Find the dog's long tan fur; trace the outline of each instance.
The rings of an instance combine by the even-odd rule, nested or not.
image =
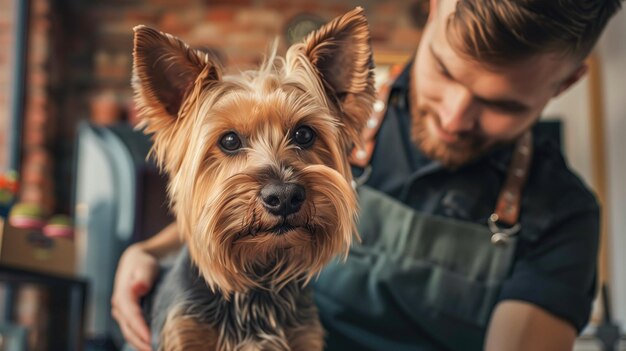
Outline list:
[[[199,323],[198,320],[190,316],[185,316],[184,311],[172,309],[169,314],[162,331],[162,337],[163,343],[162,348],[165,350],[181,350],[190,351],[213,350],[217,349],[218,332],[215,328],[203,323]]]
[[[168,317],[159,314],[159,333],[163,328],[162,347],[167,350],[177,350],[199,340],[209,349],[229,350],[260,349],[321,349],[323,344],[321,328],[310,295],[302,288],[334,255],[347,253],[355,233],[356,197],[351,185],[351,173],[347,156],[371,111],[374,95],[373,67],[367,23],[362,9],[357,8],[313,32],[302,43],[291,46],[283,59],[274,52],[259,70],[223,77],[220,68],[210,56],[191,49],[175,37],[143,26],[135,27],[133,87],[145,131],[154,135],[153,155],[170,179],[168,190],[179,228],[187,249],[174,273],[188,278],[170,278],[169,284],[183,287],[166,287],[158,306],[173,310]],[[226,136],[238,143],[233,151],[224,148]]]

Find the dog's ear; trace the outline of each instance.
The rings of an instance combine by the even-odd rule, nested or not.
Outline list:
[[[361,7],[357,8],[335,19],[308,35],[305,40],[304,54],[317,71],[328,96],[339,103],[344,119],[343,123],[348,127],[348,136],[354,142],[372,112],[372,107],[375,97],[374,75],[373,70],[374,66],[370,41],[370,35],[367,20]]]
[[[139,112],[142,123],[147,124],[147,132],[156,132],[173,123],[177,117],[181,115],[181,109],[186,98],[191,93],[199,80],[205,81],[217,81],[221,78],[219,68],[207,54],[191,49],[184,43],[171,35],[163,33],[145,26],[138,26],[134,28],[133,73],[132,83]]]

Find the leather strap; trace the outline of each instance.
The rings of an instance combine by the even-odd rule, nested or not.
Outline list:
[[[393,83],[401,72],[401,66],[397,66],[400,68],[393,67],[390,71],[390,77],[382,84],[378,90],[378,95],[373,107],[373,111],[366,123],[366,125],[361,132],[361,144],[354,147],[352,150],[349,161],[354,166],[362,168],[366,168],[370,163],[373,153],[376,141],[375,139],[384,118],[391,89]]]
[[[510,226],[517,224],[518,222],[520,210],[521,194],[527,179],[532,159],[533,149],[532,133],[528,130],[518,139],[507,174],[507,177],[498,197],[495,211],[491,219],[495,222],[500,222]]]

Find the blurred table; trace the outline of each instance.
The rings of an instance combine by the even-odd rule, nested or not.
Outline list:
[[[47,350],[64,350],[74,351],[83,350],[85,310],[85,299],[87,291],[87,282],[81,279],[31,271],[15,268],[0,264],[0,282],[5,288],[4,301],[0,301],[3,306],[4,315],[0,316],[2,322],[6,324],[15,323],[17,298],[16,294],[20,286],[33,285],[45,291],[48,322],[45,332]]]

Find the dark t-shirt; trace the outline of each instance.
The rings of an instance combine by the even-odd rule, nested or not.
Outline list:
[[[521,300],[534,304],[567,321],[579,331],[587,324],[595,292],[596,266],[599,238],[599,206],[594,196],[581,180],[569,169],[556,142],[535,128],[533,132],[534,140],[534,153],[528,180],[523,192],[520,216],[521,230],[511,275],[503,284],[499,300]],[[392,87],[386,116],[377,136],[377,143],[371,163],[373,171],[366,185],[382,191],[419,211],[484,224],[493,211],[510,162],[513,146],[502,147],[455,171],[443,168],[438,162],[427,159],[410,140],[410,115],[408,101],[409,68],[405,70]]]

